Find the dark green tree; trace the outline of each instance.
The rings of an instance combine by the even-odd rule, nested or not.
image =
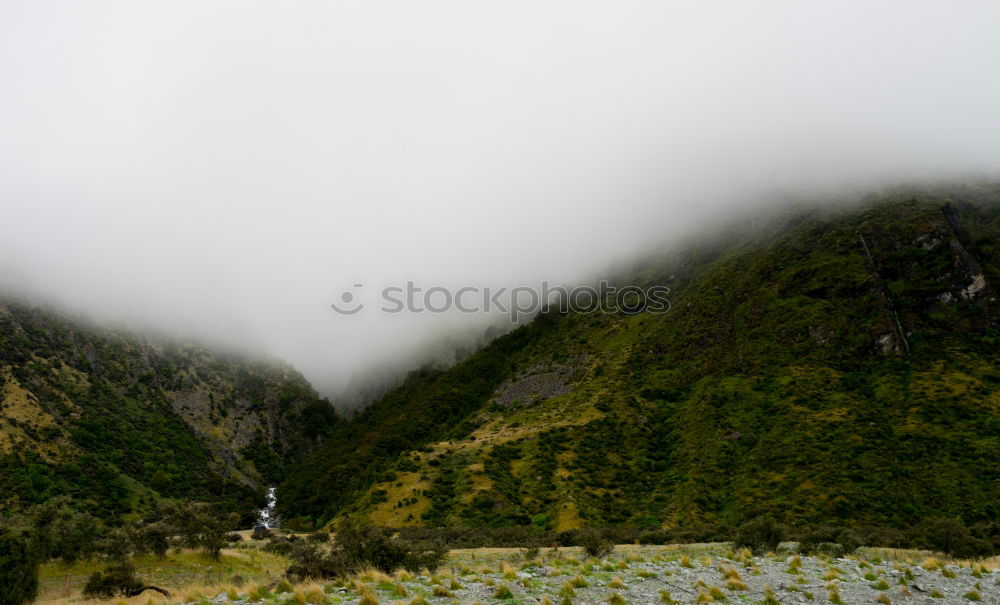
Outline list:
[[[0,528],[0,605],[20,605],[34,600],[38,591],[38,561],[31,548],[29,539],[25,536]]]

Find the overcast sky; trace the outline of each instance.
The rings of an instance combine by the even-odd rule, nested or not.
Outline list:
[[[117,317],[279,356],[297,366],[323,393],[335,396],[366,371],[410,365],[424,349],[483,327],[484,316],[337,314],[328,306],[358,282],[360,299],[380,287],[412,280],[425,285],[501,286],[590,279],[610,263],[697,227],[722,210],[751,204],[770,191],[855,187],[914,178],[974,174],[997,176],[1000,164],[1000,4],[993,2],[699,2],[337,1],[1,1],[0,10],[0,285],[53,298],[72,310]]]

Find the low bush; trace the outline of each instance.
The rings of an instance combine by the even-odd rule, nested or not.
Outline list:
[[[578,539],[578,543],[588,555],[600,559],[608,556],[613,552],[615,544],[596,529],[588,529],[580,532]]]
[[[83,590],[84,595],[93,598],[108,598],[121,597],[128,598],[136,596],[147,590],[154,590],[169,598],[169,592],[161,588],[143,584],[136,574],[134,566],[129,561],[122,561],[109,566],[103,571],[94,572],[89,578]]]
[[[310,541],[298,541],[289,549],[293,564],[288,570],[288,574],[303,578],[322,578],[345,577],[365,568],[374,568],[387,573],[400,568],[415,571],[425,568],[433,570],[440,566],[447,555],[447,549],[439,543],[415,542],[391,536],[388,529],[358,524],[350,520],[344,520],[337,526],[335,542],[331,545]]]
[[[921,541],[932,548],[957,558],[980,558],[990,556],[993,552],[993,545],[991,540],[976,537],[960,520],[954,519],[937,518],[925,521],[919,528]]]
[[[34,600],[38,590],[38,562],[30,549],[29,541],[25,536],[12,533],[0,528],[0,605],[20,605]]]
[[[733,540],[735,548],[748,548],[755,554],[762,554],[768,552],[775,552],[784,535],[784,528],[768,517],[757,517],[743,524],[736,530]]]

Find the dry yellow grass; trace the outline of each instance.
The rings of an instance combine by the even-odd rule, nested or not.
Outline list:
[[[500,571],[503,578],[507,580],[511,580],[516,578],[516,573],[513,567],[506,563],[501,562],[500,567]]]
[[[354,580],[366,583],[392,583],[393,579],[391,576],[376,568],[372,567],[366,567],[352,577]]]

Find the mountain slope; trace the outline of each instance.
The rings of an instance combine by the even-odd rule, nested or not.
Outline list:
[[[285,513],[320,523],[343,514],[358,512],[383,525],[534,525],[559,529],[591,525],[643,524],[673,527],[707,522],[738,523],[761,513],[796,523],[846,522],[903,527],[933,516],[960,517],[969,523],[1000,516],[1000,389],[1000,316],[995,286],[1000,278],[1000,188],[983,186],[937,191],[890,191],[853,207],[788,209],[637,265],[626,282],[670,284],[672,308],[667,314],[544,314],[449,370],[418,373],[354,419],[337,427],[331,441],[293,467],[280,491]]]
[[[15,508],[64,494],[101,515],[114,515],[145,508],[165,497],[230,502],[230,510],[249,511],[263,484],[280,481],[289,458],[318,444],[337,420],[327,402],[320,400],[303,377],[287,366],[213,353],[196,345],[150,340],[128,332],[96,327],[21,302],[0,303],[0,491],[2,508]]]

